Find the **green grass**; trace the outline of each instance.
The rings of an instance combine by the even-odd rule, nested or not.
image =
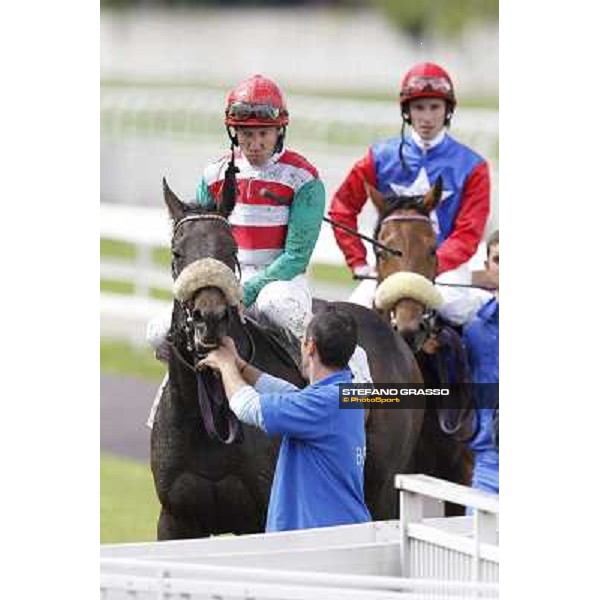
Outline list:
[[[124,341],[111,339],[104,339],[100,341],[100,367],[102,372],[120,375],[133,376],[152,381],[160,382],[164,376],[166,370],[164,365],[154,358],[152,350],[148,346],[138,347]]]
[[[126,260],[133,260],[135,257],[135,247],[131,244],[122,241],[109,239],[100,239],[100,252],[101,256]]]
[[[134,294],[134,286],[131,282],[112,280],[101,280],[100,287],[101,292],[106,292],[120,294],[130,295]],[[156,299],[169,301],[173,299],[172,291],[158,288],[150,288],[150,296]]]
[[[119,294],[125,294],[130,295],[134,293],[134,286],[131,282],[111,280],[101,280],[100,284],[100,288],[101,292],[107,292]]]
[[[355,286],[357,282],[353,280],[350,271],[347,267],[323,264],[310,264],[308,272],[310,279],[320,282],[348,286],[348,287]]]
[[[107,453],[101,453],[100,476],[101,489],[100,508],[100,543],[144,542],[156,540],[156,524],[160,508],[155,492],[149,465],[139,462],[114,456]]]
[[[151,252],[152,259],[155,264],[163,266],[170,267],[171,263],[171,254],[169,248],[157,247],[152,249],[152,254]]]

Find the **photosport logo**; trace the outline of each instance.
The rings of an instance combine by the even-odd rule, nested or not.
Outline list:
[[[361,408],[423,408],[430,398],[434,400],[436,406],[451,409],[463,410],[467,408],[485,408],[494,409],[498,408],[499,384],[453,384],[434,386],[423,384],[379,384],[344,383],[338,384],[339,396],[339,407],[344,409]]]

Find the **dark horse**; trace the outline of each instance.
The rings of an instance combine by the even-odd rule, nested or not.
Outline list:
[[[394,253],[376,247],[377,270],[379,283],[396,272],[415,272],[433,282],[437,270],[436,237],[429,214],[439,205],[443,183],[439,178],[433,188],[424,197],[385,197],[370,186],[368,192],[379,212],[379,219],[373,236],[377,241],[398,252]],[[459,334],[451,327],[441,322],[419,301],[408,297],[400,297],[386,316],[411,345],[426,384],[435,385],[454,383],[461,384],[468,382],[470,378],[466,357]],[[428,403],[424,424],[415,457],[415,467],[417,471],[466,485],[470,484],[472,462],[470,453],[464,442],[472,433],[471,428],[474,412],[466,393],[457,406],[445,407],[439,403]]]
[[[194,366],[198,358],[217,345],[221,337],[228,334],[234,339],[240,355],[258,368],[302,387],[305,382],[295,363],[266,329],[242,315],[228,303],[222,290],[214,286],[200,286],[186,304],[175,299],[169,336],[172,351],[169,363],[169,381],[159,405],[151,436],[151,467],[161,508],[157,531],[159,540],[200,537],[227,532],[239,534],[264,531],[270,490],[279,444],[257,428],[240,424],[229,409],[220,380],[210,371],[195,372]],[[425,411],[421,408],[400,410],[384,409],[371,410],[367,420],[367,457],[365,465],[365,497],[374,520],[395,517],[393,477],[395,473],[409,472]],[[234,272],[238,269],[237,246],[227,219],[234,205],[223,200],[214,212],[182,203],[163,181],[164,198],[174,225],[171,245],[173,277],[177,277],[187,265],[208,257],[221,261]],[[359,342],[367,351],[374,380],[382,382],[420,382],[420,374],[411,351],[380,316],[365,308],[345,303],[334,303],[343,306],[356,317],[359,327]],[[322,308],[324,303],[315,301],[316,309]]]

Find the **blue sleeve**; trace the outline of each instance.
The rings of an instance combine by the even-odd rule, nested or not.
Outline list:
[[[472,337],[473,333],[473,328],[475,321],[471,321],[465,328],[463,331],[462,342],[466,352],[467,357],[467,361],[470,371],[472,379],[475,375],[476,371],[476,357],[474,345]]]
[[[332,409],[338,409],[337,388],[334,389],[335,398],[318,394],[312,388],[306,388],[295,392],[279,394],[261,394],[260,400],[265,429],[269,435],[286,435],[301,439],[316,439],[330,433]]]

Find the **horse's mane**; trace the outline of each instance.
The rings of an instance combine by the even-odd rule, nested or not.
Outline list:
[[[421,215],[428,216],[427,210],[425,208],[423,202],[424,196],[398,196],[394,194],[388,194],[384,196],[386,203],[386,207],[380,215],[376,225],[373,237],[377,240],[383,221],[394,212],[401,209],[414,209]]]

